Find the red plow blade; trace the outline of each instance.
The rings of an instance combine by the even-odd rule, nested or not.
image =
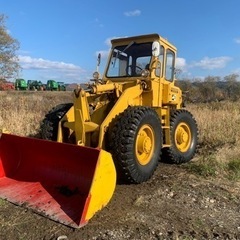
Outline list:
[[[8,134],[2,134],[0,141],[0,197],[18,205],[32,209],[37,212],[54,220],[69,226],[77,228],[85,225],[92,216],[109,202],[113,194],[116,182],[116,174],[112,159],[110,154],[102,150],[48,141],[37,139],[21,137]]]

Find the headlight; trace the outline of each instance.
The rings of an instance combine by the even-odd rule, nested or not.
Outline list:
[[[99,79],[99,73],[98,72],[94,72],[93,74],[93,78],[96,80]]]
[[[144,69],[141,71],[141,76],[146,78],[147,77],[149,76],[150,72],[148,70]]]

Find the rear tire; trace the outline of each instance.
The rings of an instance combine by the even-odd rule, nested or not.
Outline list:
[[[131,183],[140,183],[148,180],[153,174],[158,164],[160,157],[162,145],[162,132],[161,123],[157,113],[154,109],[147,107],[130,107],[119,115],[110,133],[110,147],[117,171],[119,180]]]
[[[44,119],[41,124],[40,131],[40,135],[42,139],[50,140],[53,141],[57,141],[58,127],[59,122],[68,111],[73,105],[72,103],[68,103],[66,104],[62,104],[58,105],[51,110],[46,114]]]
[[[191,160],[195,154],[197,145],[198,137],[198,131],[197,124],[191,113],[186,110],[177,110],[172,113],[170,119],[170,134],[171,146],[163,149],[163,161],[178,164],[185,163]]]

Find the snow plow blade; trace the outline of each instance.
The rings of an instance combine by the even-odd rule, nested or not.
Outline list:
[[[15,204],[26,207],[53,220],[72,227],[77,228],[84,226],[95,213],[107,205],[113,195],[116,184],[116,173],[114,164],[110,153],[100,149],[91,148],[31,138],[21,137],[9,134],[2,134],[0,141],[0,198],[5,199]]]

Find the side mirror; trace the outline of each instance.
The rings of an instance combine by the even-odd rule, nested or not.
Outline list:
[[[99,52],[97,59],[97,67],[96,70],[98,74],[99,71],[99,67],[101,60],[101,54]]]
[[[98,54],[97,62],[97,66],[99,66],[101,61],[101,53]]]
[[[154,41],[152,45],[152,54],[154,57],[158,57],[160,54],[160,45],[158,41]]]

